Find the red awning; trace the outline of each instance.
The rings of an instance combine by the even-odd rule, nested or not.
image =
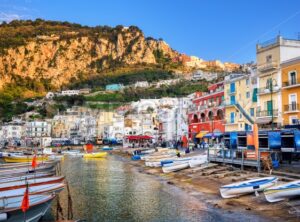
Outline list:
[[[143,135],[128,135],[130,136],[126,136],[124,137],[130,140],[148,140],[153,138],[151,136]]]

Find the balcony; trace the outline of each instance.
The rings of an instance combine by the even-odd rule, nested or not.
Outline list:
[[[293,112],[299,112],[299,104],[295,103],[291,103],[293,104],[284,105],[284,112],[288,113],[288,112],[292,113]]]
[[[259,88],[257,94],[261,95],[264,94],[270,94],[271,92],[270,87],[261,87],[263,88]],[[274,85],[273,89],[273,93],[275,93],[279,91],[279,87],[276,86],[276,88]]]
[[[275,61],[270,61],[272,62],[268,62],[264,64],[258,66],[258,71],[262,72],[266,72],[270,71],[275,70],[278,68],[278,63]]]
[[[284,82],[283,81],[282,88],[291,88],[300,86],[300,79],[291,79],[290,81]]]
[[[272,110],[257,110],[256,115],[257,118],[262,117],[268,117],[272,116],[272,113],[274,117],[277,117],[278,115],[278,109],[274,109]]]

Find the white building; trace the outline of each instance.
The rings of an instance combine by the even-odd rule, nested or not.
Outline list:
[[[151,85],[146,81],[139,81],[135,83],[134,86],[136,88],[147,88]]]
[[[46,121],[31,121],[26,123],[26,136],[31,138],[38,137],[51,136],[51,124]]]
[[[68,96],[79,95],[80,94],[80,90],[64,90],[66,91],[61,91],[61,96]]]
[[[103,138],[112,139],[122,140],[124,135],[124,116],[116,113],[114,113],[111,123],[106,123],[106,125],[104,127],[104,133]]]

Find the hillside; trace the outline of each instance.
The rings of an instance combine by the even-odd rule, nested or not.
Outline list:
[[[0,27],[0,89],[11,83],[23,86],[29,90],[42,93],[47,90],[53,89],[57,89],[79,79],[88,79],[93,76],[123,67],[127,67],[129,70],[134,69],[137,65],[153,69],[162,68],[167,70],[179,68],[180,62],[173,63],[172,59],[179,56],[180,54],[168,46],[164,41],[151,38],[146,38],[140,29],[134,26],[127,27],[119,26],[113,28],[105,26],[89,27],[63,22],[44,21],[39,19],[34,21],[13,21],[8,24],[4,23]]]

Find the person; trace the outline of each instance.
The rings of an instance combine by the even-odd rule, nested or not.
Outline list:
[[[180,153],[179,149],[177,147],[176,149],[176,153],[177,157],[180,157],[181,156]]]

